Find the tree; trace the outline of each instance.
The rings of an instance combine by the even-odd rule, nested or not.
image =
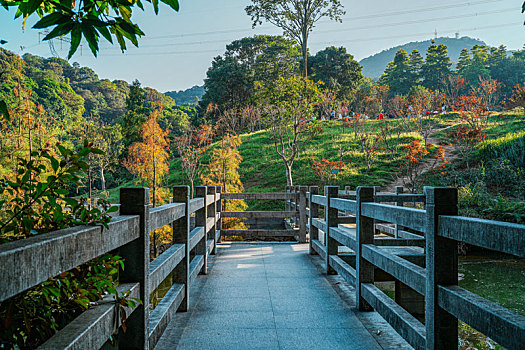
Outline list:
[[[360,64],[356,61],[352,55],[347,53],[344,47],[337,48],[333,46],[320,51],[315,55],[311,57],[308,64],[309,68],[309,73],[312,79],[317,82],[322,81],[327,89],[335,91],[339,99],[349,99],[350,95],[357,87],[363,76],[361,72],[362,68]]]
[[[140,128],[145,123],[148,118],[148,110],[145,106],[146,97],[145,96],[145,92],[141,87],[141,83],[136,79],[130,87],[129,94],[126,100],[127,110],[126,114],[119,121],[122,127],[122,132],[126,147],[140,140]]]
[[[245,11],[251,18],[254,28],[258,25],[262,24],[262,19],[282,29],[286,35],[295,40],[301,46],[302,52],[303,76],[306,77],[308,73],[308,64],[307,60],[308,52],[308,42],[309,36],[316,22],[324,17],[341,22],[341,16],[345,14],[343,6],[339,0],[252,0],[252,5],[246,7]]]
[[[401,49],[395,54],[394,60],[389,63],[379,81],[383,85],[389,85],[391,94],[400,95],[406,95],[414,82],[414,79],[411,73],[410,60],[405,50]]]
[[[438,166],[441,162],[446,163],[445,152],[443,148],[437,148],[430,144],[424,145],[423,146],[419,140],[414,140],[405,147],[406,151],[404,162],[401,167],[400,172],[402,176],[404,186],[409,189],[411,193],[415,193],[423,184],[423,178],[422,176],[424,172],[429,172]],[[424,162],[427,155],[432,155],[432,160],[425,164]]]
[[[258,36],[242,38],[227,45],[224,55],[215,57],[207,72],[204,87],[206,91],[199,103],[200,108],[203,112],[211,102],[221,110],[236,108],[242,108],[248,104],[253,93],[255,80],[267,83],[274,81],[280,76],[290,76],[296,74],[300,70],[296,59],[299,55],[299,49],[293,41],[280,36],[258,35]]]
[[[345,163],[342,161],[331,161],[327,159],[323,158],[319,161],[312,157],[312,169],[315,173],[320,179],[323,185],[329,184],[332,178],[336,179],[339,172],[345,167]]]
[[[471,63],[471,58],[470,53],[468,49],[465,48],[461,50],[456,67],[457,72],[461,75],[465,70]]]
[[[240,136],[234,135],[227,135],[220,140],[219,147],[214,148],[208,165],[206,167],[206,173],[201,176],[203,183],[212,186],[221,186],[224,193],[236,193],[244,191],[239,172],[239,168],[243,158],[240,154],[239,149],[242,142]],[[244,211],[248,207],[244,200],[234,199],[232,200],[224,200],[223,205],[223,211]],[[238,228],[245,228],[241,218],[223,218],[223,229]]]
[[[447,46],[443,44],[437,45],[432,40],[432,44],[428,47],[425,61],[421,68],[421,74],[424,86],[431,89],[440,89],[442,82],[450,73],[451,62],[448,53]]]
[[[310,125],[308,122],[313,116],[315,106],[321,101],[323,96],[318,84],[313,82],[309,79],[297,76],[286,78],[280,77],[275,83],[266,85],[260,84],[256,84],[256,99],[261,107],[263,116],[266,120],[267,124],[271,129],[274,142],[275,150],[282,160],[286,173],[287,185],[293,186],[292,171],[292,166],[297,156],[302,145],[302,136],[309,131]]]
[[[175,142],[180,158],[181,166],[191,185],[191,194],[193,197],[194,189],[194,183],[199,173],[201,165],[201,156],[204,151],[204,147],[208,140],[211,136],[208,132],[208,128],[204,127],[191,129],[185,134],[175,138]]]
[[[156,190],[161,184],[164,177],[167,173],[169,169],[169,146],[167,140],[168,132],[161,129],[158,123],[159,110],[155,110],[147,121],[141,126],[142,142],[137,142],[131,145],[128,158],[124,163],[130,172],[136,175],[151,187],[153,192],[152,199],[154,208],[160,199],[160,192]]]
[[[521,84],[517,84],[514,88],[513,93],[509,102],[511,107],[520,107],[524,109],[524,115],[525,113],[525,86],[519,85]]]
[[[409,58],[409,67],[411,79],[411,85],[416,85],[420,83],[421,79],[421,66],[422,68],[424,62],[423,58],[418,50],[413,50],[410,55]]]
[[[450,106],[454,106],[461,93],[465,90],[466,82],[464,78],[459,75],[450,75],[444,79],[442,83],[445,93],[447,97],[449,107]]]
[[[138,47],[138,37],[145,35],[136,23],[131,22],[132,10],[136,5],[143,10],[143,4],[138,0],[133,0],[123,3],[106,0],[80,0],[76,2],[60,2],[53,0],[0,0],[0,4],[7,10],[11,7],[17,7],[15,18],[23,16],[23,27],[25,28],[26,18],[37,15],[41,18],[32,28],[37,29],[42,29],[55,26],[43,40],[48,40],[61,36],[71,34],[71,43],[68,58],[72,58],[84,36],[94,56],[96,56],[99,49],[100,34],[109,42],[113,44],[113,38],[117,39],[123,53],[126,49],[126,39]],[[178,0],[160,0],[176,11],[180,10]],[[153,5],[155,14],[159,14],[158,0],[145,0]]]

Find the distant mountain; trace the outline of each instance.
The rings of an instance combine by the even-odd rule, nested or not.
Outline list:
[[[363,74],[374,79],[380,77],[385,69],[388,63],[393,60],[396,52],[400,49],[404,49],[409,54],[414,50],[418,50],[424,57],[427,49],[431,43],[431,39],[425,41],[413,42],[391,48],[361,60],[360,63],[363,67]],[[448,48],[449,56],[453,62],[457,61],[460,53],[463,48],[469,49],[476,45],[487,45],[483,41],[469,37],[453,38],[441,37],[434,40],[439,44],[445,44]]]
[[[197,104],[204,94],[205,93],[204,86],[198,86],[196,85],[188,89],[177,91],[170,91],[165,93],[166,96],[172,97],[175,101],[177,105],[193,105]]]

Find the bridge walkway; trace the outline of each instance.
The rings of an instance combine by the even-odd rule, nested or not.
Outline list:
[[[176,314],[155,349],[250,349],[380,349],[379,345],[358,319],[353,309],[340,298],[326,278],[311,261],[307,244],[284,243],[280,244],[220,244],[207,277],[198,279],[194,290],[201,295],[195,295],[189,312]]]

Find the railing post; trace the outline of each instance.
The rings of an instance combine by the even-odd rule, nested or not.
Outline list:
[[[299,189],[299,206],[298,204],[299,212],[299,242],[302,243],[306,243],[306,194],[308,187],[306,186],[300,186]]]
[[[404,186],[396,186],[395,189],[395,194],[397,195],[402,194],[404,190],[403,187]],[[395,226],[395,230],[394,232],[396,240],[398,237],[399,239],[399,231],[400,227],[396,222]],[[398,206],[404,206],[404,203],[402,203],[396,202],[395,205]]]
[[[326,274],[336,274],[336,272],[330,265],[330,255],[338,255],[338,242],[331,238],[330,233],[330,227],[338,227],[338,211],[336,208],[332,208],[330,204],[330,198],[338,198],[338,193],[339,187],[335,186],[325,186],[325,194],[327,202],[325,208],[325,214],[326,226],[327,228],[325,233],[326,241]]]
[[[215,254],[215,240],[217,228],[216,215],[216,187],[214,186],[208,186],[207,193],[208,195],[212,195],[214,196],[213,203],[209,203],[208,206],[209,205],[207,212],[208,218],[213,218],[213,226],[209,232],[207,227],[206,232],[207,230],[206,237],[206,243],[211,238],[214,242],[212,250],[211,249],[210,254]]]
[[[291,204],[290,206],[291,199],[286,199],[285,202],[285,211],[291,211]],[[285,193],[287,194],[291,193],[290,188],[291,187],[287,185],[285,188]]]
[[[149,235],[149,188],[120,188],[120,215],[138,215],[140,218],[139,230],[140,234],[138,238],[120,248],[119,253],[125,262],[125,269],[119,272],[119,283],[140,283],[140,299],[142,302],[126,321],[127,332],[119,331],[119,348],[124,349],[148,349],[149,345],[149,292],[148,288],[149,284],[149,264],[150,258]]]
[[[309,220],[309,253],[313,255],[317,253],[313,248],[313,240],[319,240],[319,232],[317,227],[312,224],[313,218],[318,218],[318,211],[319,205],[312,201],[313,196],[319,194],[319,188],[316,186],[310,186],[309,191],[310,192],[309,199],[309,206],[310,211]]]
[[[374,265],[362,258],[362,244],[374,244],[374,219],[366,217],[362,215],[362,203],[370,202],[374,202],[374,195],[375,191],[374,187],[358,187],[356,194],[357,209],[356,218],[356,243],[357,248],[356,255],[356,303],[359,311],[368,311],[372,310],[371,306],[361,297],[361,285],[364,283],[374,283]]]
[[[208,207],[207,198],[207,186],[198,186],[195,188],[196,198],[203,198],[204,204],[203,208],[196,211],[195,216],[195,223],[196,227],[203,227],[205,232],[203,239],[195,246],[195,255],[203,255],[204,263],[200,273],[207,274],[207,253],[206,255],[207,248],[207,244],[206,240],[207,234],[207,229],[206,225],[207,219],[207,205]]]
[[[173,203],[185,203],[185,215],[172,223],[173,238],[172,241],[175,244],[185,244],[185,256],[179,265],[174,270],[172,275],[173,277],[173,282],[179,284],[184,284],[184,289],[185,295],[179,307],[178,311],[188,311],[189,307],[189,276],[190,254],[189,243],[190,221],[189,205],[190,197],[190,190],[189,186],[175,186],[173,189]]]
[[[457,285],[458,281],[457,243],[452,240],[438,236],[439,215],[457,215],[458,211],[457,204],[457,188],[445,188],[425,187],[424,191],[426,202],[426,225],[425,229],[426,249],[426,335],[426,349],[458,349],[458,323],[457,319],[439,306],[438,299],[438,285]]]
[[[294,205],[292,209],[294,210],[296,214],[299,213],[299,186],[293,186],[294,200]],[[297,227],[297,221],[298,223],[297,216],[298,215],[294,215],[293,218],[293,223],[294,227]]]
[[[219,216],[217,223],[217,228],[221,233],[222,231],[222,214],[221,216],[222,208],[222,188],[221,186],[217,186],[216,189],[216,193],[218,194],[219,198],[216,205],[216,209]],[[222,234],[220,234],[216,243],[220,242],[222,239]]]

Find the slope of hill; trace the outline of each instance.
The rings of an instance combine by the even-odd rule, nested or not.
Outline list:
[[[363,74],[374,79],[380,77],[389,62],[393,60],[396,52],[400,49],[404,49],[409,55],[413,50],[417,50],[424,56],[428,47],[431,43],[431,39],[424,41],[412,42],[394,47],[368,57],[360,61],[360,63],[363,67]],[[469,49],[476,45],[486,45],[482,40],[466,37],[462,37],[458,39],[454,38],[441,37],[434,40],[439,44],[445,44],[448,48],[449,55],[452,61],[456,61],[462,49],[466,48]]]
[[[196,85],[188,89],[177,91],[169,91],[164,94],[174,99],[177,105],[193,105],[197,104],[200,99],[201,99],[205,92],[204,85],[200,86]]]

